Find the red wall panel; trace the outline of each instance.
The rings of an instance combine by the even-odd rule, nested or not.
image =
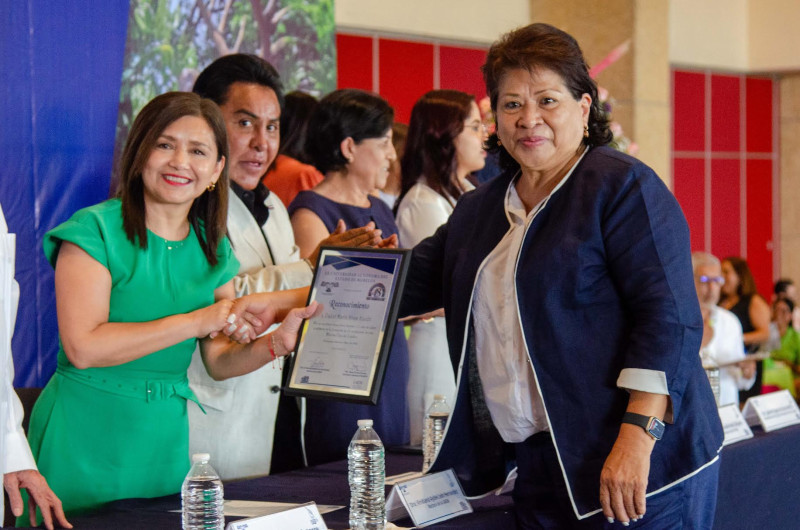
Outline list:
[[[680,205],[689,224],[692,250],[705,250],[704,240],[705,236],[704,207],[705,198],[704,179],[704,159],[675,158],[673,162],[674,178],[673,183],[674,193]]]
[[[675,71],[673,79],[673,135],[673,150],[678,151],[703,151],[705,147],[705,75],[701,73]]]
[[[356,88],[369,91],[373,91],[373,46],[371,37],[356,36],[343,34],[336,34],[337,56],[337,88]]]
[[[445,89],[451,89],[463,91],[475,96],[478,101],[486,95],[485,86],[480,69],[486,59],[486,50],[440,46],[439,50],[440,56],[440,88]]]
[[[734,255],[739,255],[741,251],[741,227],[740,218],[741,214],[740,201],[740,161],[736,159],[720,159],[711,161],[711,205],[712,211],[711,220],[711,252],[718,257]]]
[[[721,151],[738,152],[740,148],[740,81],[739,77],[719,75],[711,75],[711,151]]]
[[[429,44],[388,39],[379,39],[379,70],[380,80],[379,92],[395,108],[395,119],[404,123],[408,123],[413,105],[423,94],[433,88],[433,45]]]
[[[747,260],[755,278],[758,290],[767,300],[772,289],[773,273],[773,268],[772,236],[773,232],[772,213],[773,200],[772,193],[772,160],[748,160],[746,166],[747,184],[746,188],[747,196],[746,216],[747,224]]]
[[[755,78],[747,78],[746,83],[746,143],[748,152],[757,152],[766,153],[772,151],[772,83],[771,79]]]

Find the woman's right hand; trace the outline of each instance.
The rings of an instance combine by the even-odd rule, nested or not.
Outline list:
[[[194,318],[196,326],[196,338],[202,338],[209,336],[213,338],[226,327],[230,325],[228,318],[234,302],[228,299],[222,299],[211,305],[194,311],[191,314]]]

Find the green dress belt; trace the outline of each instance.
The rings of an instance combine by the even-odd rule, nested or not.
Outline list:
[[[147,402],[169,399],[174,396],[178,396],[195,403],[205,413],[204,409],[189,385],[188,379],[185,374],[178,378],[150,378],[144,379],[113,376],[106,374],[100,375],[92,375],[83,370],[67,366],[59,366],[56,371],[63,377],[105,392],[136,399],[141,399]]]

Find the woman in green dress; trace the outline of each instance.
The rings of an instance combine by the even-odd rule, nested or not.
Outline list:
[[[206,367],[212,377],[223,379],[252,371],[292,348],[300,321],[313,315],[316,307],[292,311],[275,332],[256,340],[251,326],[234,327],[226,321],[235,295],[231,279],[239,268],[225,235],[228,181],[225,166],[227,143],[224,121],[216,105],[194,94],[174,92],[158,96],[145,107],[134,122],[122,157],[119,197],[82,210],[44,236],[45,253],[54,267],[60,341],[56,372],[37,401],[31,417],[29,438],[41,472],[45,474],[67,513],[81,512],[119,498],[160,496],[177,492],[190,466],[188,446],[187,399],[195,400],[185,375],[198,338]]]

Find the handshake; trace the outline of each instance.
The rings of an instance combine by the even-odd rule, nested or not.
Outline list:
[[[316,302],[304,307],[308,292],[308,288],[297,289],[277,292],[251,294],[234,300],[223,299],[212,305],[198,311],[200,324],[197,337],[219,340],[224,338],[242,344],[246,344],[255,341],[274,323],[281,322],[281,326],[272,333],[270,339],[276,356],[286,355],[294,349],[297,335],[304,319],[312,318],[322,312],[322,306]]]

